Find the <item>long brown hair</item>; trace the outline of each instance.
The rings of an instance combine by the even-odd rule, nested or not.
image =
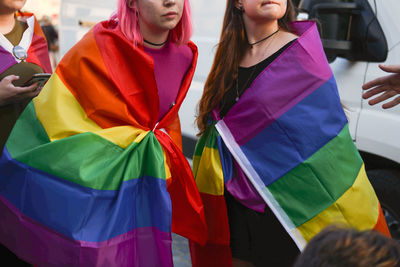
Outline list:
[[[211,113],[219,104],[227,91],[232,87],[235,80],[237,80],[239,63],[248,47],[247,37],[245,32],[245,28],[242,17],[242,11],[236,8],[235,3],[238,0],[227,0],[227,2],[222,29],[213,64],[205,84],[203,94],[198,106],[198,115],[196,121],[199,131],[199,136],[203,133],[210,118]],[[281,30],[287,31],[291,32],[290,24],[295,18],[295,10],[291,0],[287,0],[287,9],[285,14],[282,18],[278,20],[278,24]]]

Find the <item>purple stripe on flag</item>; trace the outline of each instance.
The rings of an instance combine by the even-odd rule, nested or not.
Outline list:
[[[259,212],[264,212],[266,206],[265,202],[251,183],[247,178],[245,174],[236,161],[234,161],[234,173],[233,177],[229,181],[225,183],[226,188],[232,196],[243,205],[249,208]]]
[[[48,266],[105,266],[112,267],[122,266],[126,267],[137,266],[173,266],[171,245],[172,243],[171,234],[166,232],[162,232],[157,229],[152,227],[138,228],[130,232],[102,242],[85,242],[70,239],[48,228],[25,216],[21,213],[10,203],[0,195],[0,241],[7,247],[22,259],[32,264],[43,267]]]
[[[260,177],[266,187],[306,160],[337,136],[343,129],[347,123],[347,119],[344,113],[341,105],[334,78],[332,77],[328,82],[312,93],[270,125],[261,131],[248,142],[240,147],[242,151]]]
[[[271,124],[283,114],[317,89],[332,77],[332,73],[323,50],[316,26],[311,28],[300,37],[261,73],[241,97],[239,102],[235,104],[225,117],[224,120],[229,127],[235,139],[240,146],[250,140],[266,127]],[[304,24],[299,23],[302,26],[296,28],[300,34]],[[304,22],[305,25],[313,22]]]
[[[217,139],[218,150],[219,152],[223,174],[224,181],[226,188],[230,193],[233,196],[241,203],[245,206],[259,212],[264,212],[266,204],[252,184],[249,182],[244,173],[232,156],[225,144],[222,140],[221,136],[218,136]]]
[[[17,62],[13,56],[6,50],[1,46],[0,47],[0,56],[1,60],[0,69],[0,74],[2,73],[9,68],[14,65],[18,63]]]

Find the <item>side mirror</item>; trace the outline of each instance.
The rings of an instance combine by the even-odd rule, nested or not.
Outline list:
[[[388,52],[388,45],[383,31],[368,1],[362,0],[347,1],[335,0],[302,0],[299,6],[299,9],[309,14],[309,18],[319,21],[319,28],[322,41],[328,60],[331,62],[337,57],[342,57],[354,61],[382,62],[386,60]]]

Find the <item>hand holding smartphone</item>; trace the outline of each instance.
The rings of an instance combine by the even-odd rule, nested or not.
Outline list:
[[[23,84],[23,87],[29,86],[37,82],[39,87],[44,87],[45,84],[51,76],[51,74],[47,73],[39,73],[32,75],[32,76],[28,81]]]

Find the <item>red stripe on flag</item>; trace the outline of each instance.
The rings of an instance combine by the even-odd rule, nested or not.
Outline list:
[[[217,196],[204,193],[200,193],[204,205],[206,221],[208,229],[208,240],[206,245],[202,246],[193,242],[190,242],[190,247],[192,262],[192,266],[223,266],[221,267],[232,266],[232,258],[230,248],[230,238],[229,225],[226,205],[224,195]]]
[[[232,267],[232,258],[230,249],[229,245],[223,245],[207,243],[204,247],[200,245],[190,241],[189,246],[191,255],[192,265],[194,267]]]
[[[155,130],[154,133],[167,154],[168,165],[171,166],[171,177],[167,183],[167,189],[170,195],[172,207],[172,232],[179,234],[199,243],[204,244],[207,239],[207,230],[204,215],[204,208],[189,164],[177,145],[172,140],[167,134],[159,130]]]

